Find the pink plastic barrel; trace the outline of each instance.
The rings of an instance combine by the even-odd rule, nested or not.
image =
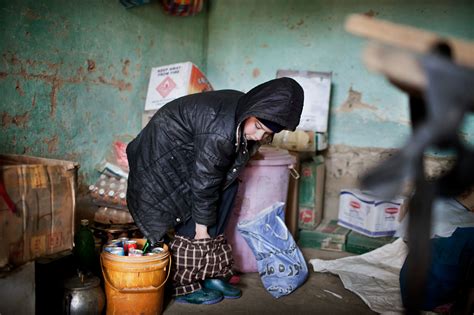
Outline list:
[[[291,156],[287,150],[264,146],[260,148],[259,152],[251,159],[240,177],[242,181],[239,186],[234,207],[225,233],[228,241],[232,246],[234,261],[236,270],[242,272],[257,272],[257,267],[256,260],[253,253],[237,230],[237,225],[240,221],[250,219],[263,210],[276,202],[286,202],[290,173],[290,169],[296,162],[295,157]]]

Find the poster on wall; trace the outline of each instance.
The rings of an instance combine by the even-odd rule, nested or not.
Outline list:
[[[282,70],[277,70],[277,78],[284,77],[290,77],[297,81],[302,87],[304,91],[304,105],[300,123],[297,128],[303,130],[320,132],[321,133],[327,132],[331,86],[332,72],[326,72],[304,71]]]

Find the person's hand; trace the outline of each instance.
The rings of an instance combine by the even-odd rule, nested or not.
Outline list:
[[[201,239],[210,238],[210,236],[208,233],[207,226],[196,223],[195,233],[196,232],[194,239]]]

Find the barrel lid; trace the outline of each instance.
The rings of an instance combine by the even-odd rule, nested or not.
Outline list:
[[[291,165],[296,163],[296,158],[289,154],[288,150],[273,147],[269,146],[262,146],[256,154],[252,158],[249,162],[249,165],[254,166],[259,166],[264,165],[268,166]]]
[[[73,277],[66,280],[64,286],[66,289],[73,290],[84,290],[89,289],[100,286],[100,280],[98,277],[94,276],[83,276],[79,275],[74,277]]]

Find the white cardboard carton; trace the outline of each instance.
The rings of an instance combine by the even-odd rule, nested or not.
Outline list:
[[[284,77],[290,77],[297,81],[302,87],[304,91],[304,105],[298,129],[324,133],[328,131],[329,106],[331,89],[332,73],[328,72],[302,71],[284,70],[277,70],[277,78]]]
[[[363,193],[356,189],[346,189],[340,191],[340,197],[338,221],[339,225],[353,230],[367,236],[376,237],[389,236],[393,236],[399,225],[398,219],[404,200],[403,198],[397,198],[393,200],[381,200],[374,197],[367,193]]]
[[[198,67],[191,62],[185,62],[152,68],[150,78],[145,107],[145,111],[157,110],[167,103],[177,98],[190,94],[213,90],[212,86],[208,81],[204,74],[200,71]]]

